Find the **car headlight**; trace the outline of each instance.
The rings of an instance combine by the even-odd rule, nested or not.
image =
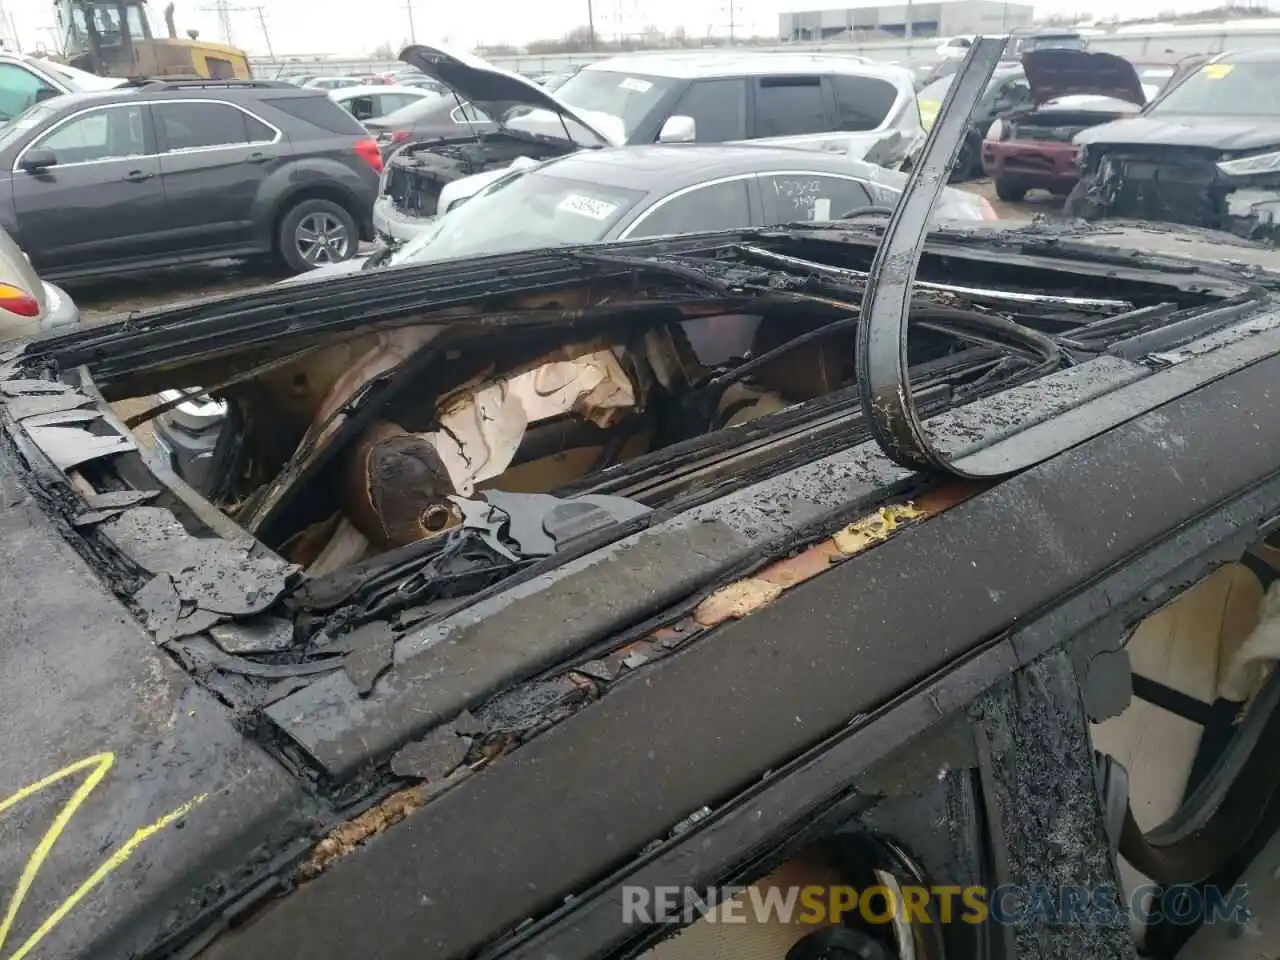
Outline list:
[[[1246,176],[1272,173],[1280,170],[1280,152],[1272,152],[1218,162],[1216,166],[1221,172],[1230,176]]]
[[[989,141],[998,141],[1002,139],[1003,133],[1003,124],[1001,119],[997,118],[991,124],[984,138]]]

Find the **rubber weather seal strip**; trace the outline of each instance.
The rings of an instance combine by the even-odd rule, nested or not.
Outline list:
[[[907,323],[914,277],[923,252],[929,224],[970,127],[973,112],[989,82],[1007,44],[1007,37],[976,37],[956,73],[904,191],[890,219],[866,278],[855,357],[858,379],[864,386],[861,397],[864,418],[874,439],[889,458],[908,469],[949,472],[963,477],[981,477],[987,474],[962,471],[932,445],[915,407],[908,376],[907,351]]]

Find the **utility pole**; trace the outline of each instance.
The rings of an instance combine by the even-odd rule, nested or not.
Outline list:
[[[8,50],[10,42],[20,55],[23,51],[20,40],[18,36],[15,23],[12,17],[5,8],[4,4],[0,1],[0,31],[3,35],[3,41],[0,45]]]
[[[588,28],[589,34],[588,38],[589,48],[593,52],[596,48],[596,40],[594,16],[593,4],[593,0],[587,0]]]
[[[269,56],[274,61],[274,53],[269,34],[269,32],[265,18],[265,7],[260,5],[254,8],[257,15]]]
[[[409,31],[411,43],[416,43],[416,33],[413,8],[413,0],[406,0],[404,7],[408,16]]]
[[[220,34],[224,43],[230,46],[234,46],[231,18],[232,8],[227,0],[215,0],[213,6],[199,8],[203,11],[211,11],[217,14]]]
[[[233,5],[227,0],[215,0],[214,5],[197,8],[202,11],[216,13],[219,21],[219,28],[224,42],[230,46],[234,46],[232,31],[233,14],[251,13],[255,14],[258,20],[269,56],[274,60],[274,53],[265,16],[266,7],[262,5],[246,6]]]
[[[734,45],[737,32],[737,7],[739,0],[726,0],[727,5],[726,9],[728,20],[728,41],[730,46]]]

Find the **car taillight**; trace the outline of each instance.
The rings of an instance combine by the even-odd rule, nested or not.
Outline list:
[[[978,197],[982,220],[998,220],[999,216],[992,204],[986,198]]]
[[[40,312],[40,304],[32,295],[16,287],[6,284],[0,284],[0,308],[22,317],[37,317]]]
[[[357,141],[354,147],[355,153],[369,165],[375,173],[381,174],[384,167],[381,149],[375,139],[368,138]]]

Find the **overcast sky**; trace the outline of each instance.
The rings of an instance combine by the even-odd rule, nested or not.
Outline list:
[[[253,54],[266,54],[267,47],[258,15],[260,3],[275,54],[363,55],[386,42],[396,47],[410,38],[409,16],[404,0],[230,0],[233,41]],[[419,42],[437,41],[468,49],[481,42],[518,44],[534,39],[558,36],[587,21],[587,0],[471,0],[462,4],[416,1],[413,8],[414,28]],[[839,0],[642,0],[593,0],[596,29],[600,36],[639,31],[646,23],[667,30],[682,26],[692,35],[728,33],[729,4],[734,2],[735,22],[739,33],[774,35],[780,11],[841,7]],[[0,4],[14,25],[24,50],[40,42],[50,47],[54,21],[52,0],[0,0]],[[176,20],[180,31],[198,28],[205,39],[222,39],[212,0],[176,0]],[[1126,16],[1152,16],[1168,10],[1191,11],[1219,5],[1210,0],[1128,0],[1123,6]],[[1035,4],[1038,16],[1071,13],[1104,15],[1118,8],[1115,4],[1084,0],[1049,0]],[[163,0],[150,0],[154,29],[163,32]]]

